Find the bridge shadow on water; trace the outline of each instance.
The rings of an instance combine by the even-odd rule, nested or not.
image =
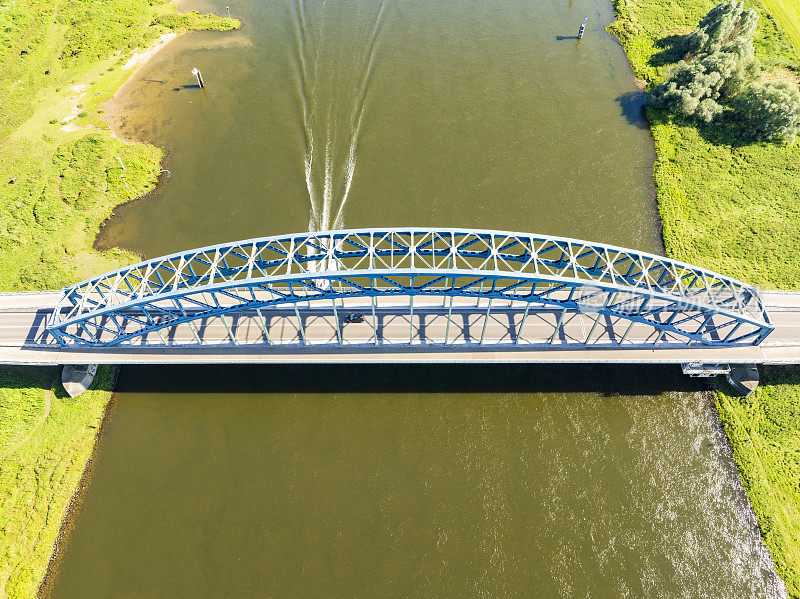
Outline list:
[[[701,391],[708,388],[705,381],[684,376],[678,365],[610,365],[478,364],[342,364],[325,365],[125,366],[120,373],[117,390],[124,393],[314,393],[526,393],[549,392],[594,392],[608,397],[659,394],[672,391]]]

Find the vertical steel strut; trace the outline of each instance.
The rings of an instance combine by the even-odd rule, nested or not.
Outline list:
[[[302,341],[303,345],[307,344],[306,336],[304,328],[303,322],[300,315],[298,309],[296,301],[293,305],[294,309],[298,322],[298,326]]]
[[[256,309],[257,314],[258,314],[261,326],[263,333],[268,345],[273,345],[269,334],[267,325],[262,313],[261,309]]]
[[[490,297],[487,307],[486,313],[483,324],[479,345],[483,345],[485,332],[489,318],[492,305],[492,298]]]

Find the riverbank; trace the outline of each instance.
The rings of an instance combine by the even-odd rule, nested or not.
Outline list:
[[[800,228],[800,145],[743,144],[734,133],[717,124],[698,126],[657,110],[647,109],[658,156],[653,169],[667,255],[770,288],[800,289],[800,247],[797,243],[797,232]],[[718,390],[717,405],[765,542],[792,597],[800,597],[800,490],[796,487],[800,472],[800,373],[796,370],[766,369],[762,386],[749,398],[740,398]],[[621,40],[637,76],[650,81],[660,80],[668,67],[669,49],[674,36],[688,33],[715,3],[711,0],[613,0],[618,17],[609,29]],[[800,43],[796,26],[800,8],[784,0],[764,0],[745,3],[759,11],[760,21],[755,40],[756,53],[765,68],[765,78],[800,79]]]
[[[56,288],[134,260],[134,256],[123,251],[97,252],[92,247],[100,225],[116,206],[136,198],[156,186],[162,151],[146,144],[129,144],[112,137],[101,106],[154,52],[186,29],[231,30],[241,25],[237,20],[192,12],[180,14],[169,0],[119,0],[103,3],[55,5],[47,0],[20,0],[0,10],[0,205],[0,291]],[[28,597],[36,594],[56,542],[67,507],[76,490],[95,443],[97,431],[113,387],[113,370],[101,369],[90,391],[74,401],[62,391],[57,369],[0,368],[0,529],[3,541],[0,556],[0,596]]]
[[[2,464],[0,471],[0,488],[2,495],[0,506],[0,528],[4,542],[0,562],[0,597],[34,597],[43,577],[60,533],[64,515],[74,496],[94,446],[104,412],[111,395],[114,371],[112,367],[100,368],[91,389],[76,399],[70,398],[60,385],[60,368],[9,368],[0,368],[0,452]]]

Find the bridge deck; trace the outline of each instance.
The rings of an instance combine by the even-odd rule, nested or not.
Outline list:
[[[787,364],[800,364],[800,293],[763,292],[762,298],[776,329],[761,346],[717,348],[703,347],[643,347],[652,340],[653,329],[587,313],[569,313],[562,318],[559,309],[532,307],[523,322],[524,308],[496,302],[487,317],[487,300],[455,299],[452,307],[441,297],[415,297],[412,316],[407,298],[382,298],[375,313],[374,328],[370,300],[355,298],[338,302],[336,315],[331,306],[301,307],[301,322],[292,307],[264,311],[263,318],[254,311],[191,326],[186,323],[165,334],[152,333],[139,342],[143,345],[102,348],[62,348],[44,333],[45,320],[61,295],[57,292],[0,295],[0,364],[138,363],[167,364],[199,363],[476,362],[603,363],[650,363],[713,362]],[[624,345],[615,347],[594,345],[598,340],[624,339]],[[363,313],[364,322],[344,323],[345,314]],[[204,345],[188,347],[200,336]]]

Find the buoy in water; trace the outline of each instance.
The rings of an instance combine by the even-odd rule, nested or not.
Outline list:
[[[587,25],[588,21],[588,17],[586,17],[583,23],[580,27],[578,37],[579,41],[584,35],[585,29]]]
[[[204,83],[200,72],[198,68],[193,68],[192,70],[192,74],[196,77],[198,84],[199,87],[202,88],[204,87]]]

